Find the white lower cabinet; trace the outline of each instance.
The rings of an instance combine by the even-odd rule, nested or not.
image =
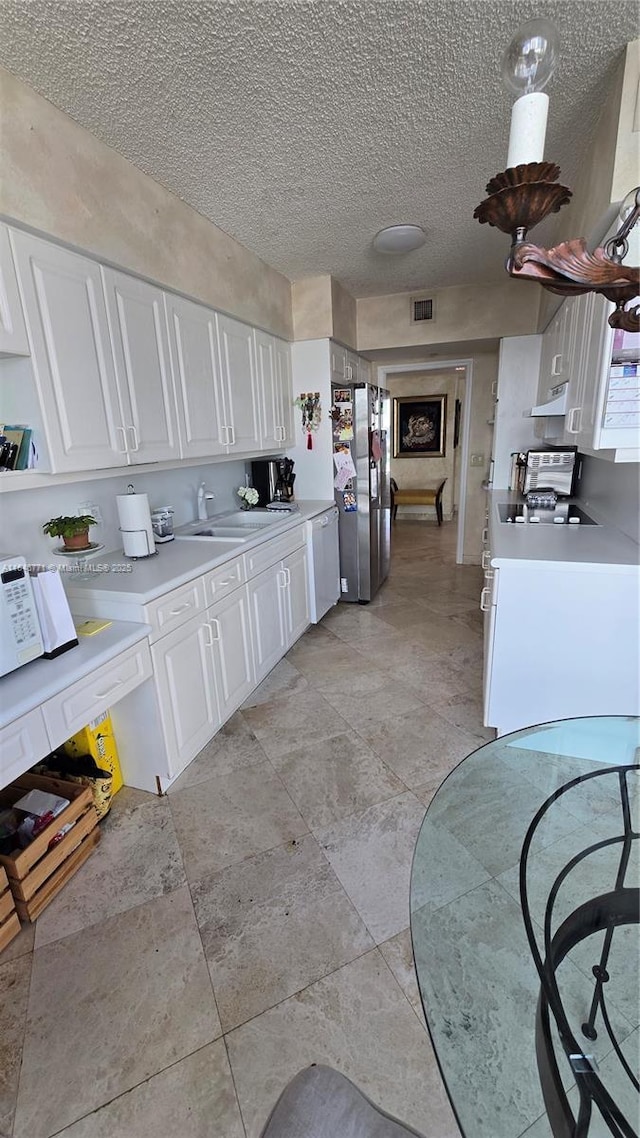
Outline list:
[[[150,626],[150,651],[144,647],[150,661],[141,679],[152,675],[153,710],[145,712],[147,720],[159,708],[160,723],[156,741],[139,763],[136,786],[166,788],[196,756],[308,627],[310,619],[306,526],[302,522],[292,530],[264,542],[181,585],[167,591],[136,610],[130,605],[129,619],[138,619]],[[121,618],[118,599],[101,599],[99,591],[69,589],[73,614]],[[99,691],[105,696],[118,685],[121,694],[133,687],[133,678],[121,670],[115,675],[99,673]],[[144,652],[137,646],[119,658],[120,664]],[[145,720],[139,716],[134,727]]]
[[[186,624],[170,633],[151,647],[156,686],[168,756],[168,777],[172,778],[179,774],[216,732],[222,722],[216,692],[212,629],[206,615],[193,618]]]
[[[250,626],[248,587],[242,586],[207,611],[208,622],[212,631],[214,662],[219,712],[223,723],[252,691],[255,684]]]
[[[309,591],[307,557],[306,547],[301,547],[261,572],[249,582],[248,586],[251,609],[251,623],[257,683],[261,681],[305,630],[309,623]]]
[[[261,681],[286,652],[287,644],[284,615],[281,593],[286,587],[286,575],[279,562],[262,572],[249,582],[248,586],[256,679],[257,683]]]
[[[286,558],[282,564],[287,578],[286,589],[280,593],[285,612],[286,643],[288,647],[298,639],[308,626],[310,618],[309,587],[309,578],[306,547],[302,547]]]

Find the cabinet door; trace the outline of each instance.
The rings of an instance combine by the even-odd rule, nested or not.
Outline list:
[[[10,232],[16,266],[33,348],[32,362],[37,384],[53,472],[91,470],[127,464],[127,454],[99,266],[90,260],[53,244],[15,230]]]
[[[289,343],[275,339],[274,347],[277,404],[279,408],[279,421],[281,428],[280,445],[293,445],[295,441],[293,423],[293,392],[291,358],[291,348]]]
[[[169,777],[174,777],[191,761],[215,733],[221,723],[217,701],[215,684],[212,630],[202,617],[196,617],[187,624],[170,633],[151,648],[159,704],[169,759]]]
[[[286,576],[286,589],[283,595],[286,613],[287,648],[296,641],[308,627],[310,618],[309,591],[309,580],[306,547],[302,547],[286,558],[282,565]]]
[[[256,680],[259,683],[283,656],[288,645],[285,621],[285,608],[283,594],[286,589],[287,576],[279,563],[265,570],[248,583],[248,589]]]
[[[252,691],[255,683],[250,629],[248,592],[246,586],[236,590],[226,598],[208,610],[207,618],[212,630],[214,645],[214,657],[219,709],[222,722],[226,721],[234,711]]]
[[[282,442],[282,426],[280,418],[274,338],[265,333],[254,330],[254,338],[256,369],[259,397],[261,445],[263,449],[272,450],[278,447]]]
[[[332,341],[330,345],[330,356],[331,378],[331,382],[342,384],[348,380],[347,361],[347,354],[346,349]]]
[[[179,446],[176,425],[175,404],[170,373],[169,350],[162,290],[129,275],[109,269],[102,269],[112,342],[131,463],[144,463],[179,458]]]
[[[0,355],[29,355],[30,351],[23,311],[18,289],[17,278],[9,238],[7,226],[0,223]]]
[[[610,306],[605,297],[591,293],[584,298],[587,303],[588,315],[584,331],[584,341],[582,363],[582,397],[581,404],[582,412],[580,416],[577,436],[574,440],[580,449],[598,449],[599,440],[613,339],[613,331],[608,323]]]
[[[224,316],[217,315],[218,338],[221,378],[224,396],[226,437],[228,444],[227,453],[248,453],[260,448],[260,432],[258,422],[258,398],[253,339],[253,328]]]
[[[176,397],[181,457],[205,457],[226,452],[225,437],[222,427],[223,408],[217,349],[217,332],[214,312],[202,306],[174,295],[165,294],[165,300],[172,371]]]

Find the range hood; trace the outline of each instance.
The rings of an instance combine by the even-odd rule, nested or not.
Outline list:
[[[536,406],[524,411],[524,417],[533,417],[564,416],[566,412],[568,393],[568,382],[565,382],[553,388],[549,392],[549,400],[545,403]]]

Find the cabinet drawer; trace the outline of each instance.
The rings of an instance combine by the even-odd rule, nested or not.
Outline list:
[[[78,681],[59,695],[46,702],[42,709],[49,737],[50,749],[58,746],[92,720],[104,712],[153,674],[148,643],[144,641],[121,653],[117,658],[97,669],[89,676]]]
[[[206,574],[204,578],[204,586],[206,603],[207,607],[223,598],[244,583],[246,579],[242,556],[228,562]]]
[[[204,590],[202,578],[198,578],[193,581],[170,592],[145,607],[145,622],[151,624],[153,631],[149,639],[152,643],[185,623],[197,614],[203,613],[206,607]]]
[[[248,580],[265,569],[286,557],[291,553],[305,544],[305,526],[303,522],[293,530],[286,533],[280,537],[269,541],[244,554],[245,568]]]
[[[3,728],[0,732],[0,787],[4,787],[44,757],[51,749],[43,715],[39,708],[26,714]]]

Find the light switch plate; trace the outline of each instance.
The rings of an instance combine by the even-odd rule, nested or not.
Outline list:
[[[77,516],[88,515],[94,517],[97,524],[102,524],[103,520],[100,508],[97,504],[88,502],[81,504],[77,506]]]
[[[473,467],[480,467],[484,465],[485,461],[485,456],[482,454],[471,454],[470,459],[470,465]]]

